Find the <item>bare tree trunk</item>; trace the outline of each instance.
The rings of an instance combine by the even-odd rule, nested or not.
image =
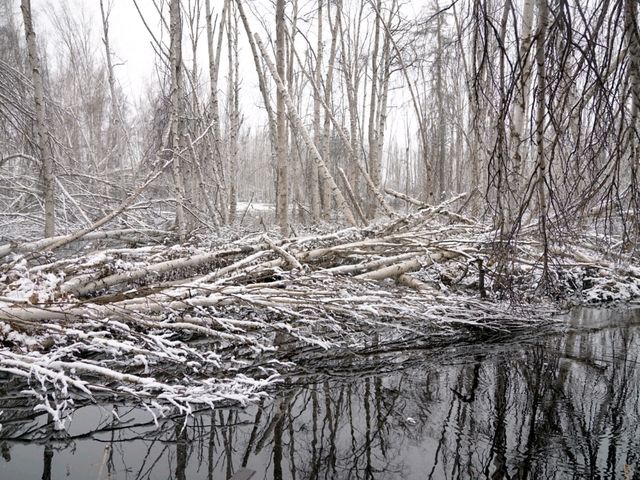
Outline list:
[[[521,179],[527,154],[528,143],[524,141],[525,131],[525,120],[529,102],[529,94],[533,77],[532,70],[532,56],[530,51],[533,40],[533,22],[534,0],[524,0],[519,57],[518,61],[520,65],[520,75],[516,84],[510,136],[511,136],[512,167],[509,173],[509,184],[513,194],[509,196],[508,202],[507,223],[506,227],[510,230],[514,221],[516,209],[520,206],[518,201],[522,195]]]
[[[438,118],[437,119],[437,176],[437,189],[435,192],[437,202],[440,202],[444,197],[446,188],[445,179],[445,136],[446,132],[445,128],[444,109],[443,74],[443,57],[442,20],[442,15],[438,14],[436,19],[437,23],[436,31],[437,43],[435,72],[436,78],[436,93]],[[436,2],[436,11],[440,10],[439,4]]]
[[[306,146],[318,166],[321,177],[330,186],[332,194],[340,210],[345,216],[348,222],[353,226],[357,226],[356,220],[343,195],[332,176],[307,130],[299,116],[283,82],[280,78],[276,69],[269,57],[258,35],[255,34],[256,42],[265,61],[267,66],[273,77],[278,89],[283,95],[284,100],[288,110],[289,116],[298,134],[302,136]]]
[[[228,91],[229,131],[228,175],[229,193],[229,218],[231,222],[235,219],[238,199],[237,192],[238,148],[238,140],[240,119],[239,104],[239,70],[238,47],[238,29],[237,18],[233,8],[229,4],[228,13],[228,26],[227,30],[229,50],[229,71],[228,75],[229,81]]]
[[[190,126],[200,124],[206,117],[201,108],[199,89],[199,68],[197,55],[201,29],[200,22],[201,9],[200,0],[188,0],[186,7],[186,16],[187,32],[185,36],[189,39],[191,54],[191,65],[190,69],[183,64],[189,92],[185,92],[185,112],[187,108],[187,99],[189,99],[189,120],[185,120],[185,126],[183,135],[181,139],[182,152],[188,152],[189,156],[183,170],[185,195],[189,204],[194,210],[204,211],[207,207],[206,194],[196,194],[199,190],[203,190],[201,179],[201,168],[199,164],[199,157],[200,147],[196,150],[197,145],[192,142],[188,130]],[[207,222],[208,225],[215,225],[215,219],[211,219],[211,223]]]
[[[369,173],[377,189],[379,189],[380,185],[381,162],[378,153],[378,136],[376,120],[378,93],[378,57],[380,38],[380,22],[383,21],[379,13],[375,18],[373,45],[373,49],[371,53],[371,89],[369,109],[368,127],[369,157]],[[368,203],[368,212],[369,218],[375,217],[377,202],[372,197]],[[382,0],[377,0],[376,7],[376,12],[380,12],[382,4]]]
[[[276,213],[278,225],[283,236],[288,236],[288,176],[286,108],[284,96],[284,92],[278,88],[276,103],[276,155],[277,159],[276,170],[277,175],[276,198]],[[285,13],[284,0],[276,0],[276,63],[277,73],[281,81],[284,82],[286,78],[285,43],[286,36],[285,25]]]
[[[472,165],[475,158],[478,154],[474,151],[476,147],[472,130],[473,106],[473,100],[471,76],[469,68],[460,19],[455,4],[453,7],[453,13],[456,29],[456,33],[458,52],[463,71],[464,79],[464,86],[466,89],[466,97],[468,100],[468,113],[466,134],[462,133],[461,137],[466,137],[467,153],[467,162],[463,161],[465,151],[463,146],[464,142],[460,145],[460,151],[457,163],[456,186],[456,192],[459,193],[465,190],[470,191],[468,188],[466,171],[470,161]],[[472,44],[469,53],[474,56]],[[464,122],[462,114],[460,120],[460,126]]]
[[[320,85],[322,76],[323,50],[323,4],[325,0],[317,0],[318,4],[317,11],[318,18],[316,62],[314,74],[316,85]],[[321,215],[320,192],[318,169],[312,160],[309,168],[310,174],[311,208],[314,221],[318,221]],[[314,141],[316,145],[320,145],[322,136],[321,125],[320,127],[321,117],[321,107],[320,90],[314,92],[314,117],[313,121],[314,129]]]
[[[536,47],[536,56],[538,83],[537,90],[536,133],[537,155],[537,163],[538,175],[537,184],[539,207],[539,217],[541,233],[544,245],[543,258],[543,283],[547,280],[548,272],[547,212],[547,164],[545,156],[544,139],[544,124],[546,111],[545,107],[546,87],[545,49],[548,13],[548,7],[545,0],[538,0],[538,33]]]
[[[496,103],[501,106],[496,116],[496,132],[493,165],[494,172],[493,177],[494,188],[492,192],[496,195],[488,200],[494,201],[497,214],[494,218],[494,226],[498,227],[503,234],[510,232],[511,228],[507,221],[509,210],[508,206],[512,193],[507,178],[510,167],[508,160],[506,136],[506,107],[508,94],[505,87],[505,57],[504,46],[506,37],[509,14],[512,8],[511,0],[504,0],[499,32],[496,39],[497,43],[495,50],[498,59],[498,74]]]
[[[329,59],[327,67],[327,72],[325,80],[324,102],[327,106],[331,107],[335,63],[337,48],[337,35],[340,15],[337,15],[335,23],[332,30],[332,36]],[[324,118],[321,152],[322,158],[328,166],[331,160],[330,151],[331,125],[331,120],[329,115],[325,113]],[[330,186],[323,183],[321,192],[323,196],[322,204],[324,208],[323,215],[326,219],[331,210],[331,199],[332,195]],[[327,18],[330,19],[330,9],[328,5],[327,10]]]
[[[391,46],[391,22],[397,6],[397,1],[393,0],[389,11],[389,15],[387,23],[388,29],[385,29],[384,41],[383,46],[381,60],[382,67],[380,76],[381,88],[380,99],[377,114],[376,125],[377,123],[377,150],[376,155],[381,166],[382,164],[387,116],[388,96],[391,73],[391,54],[390,50]],[[382,178],[377,186],[379,191],[382,191]],[[378,201],[374,194],[374,201],[377,205]]]
[[[37,49],[36,38],[32,20],[30,0],[21,0],[21,8],[24,24],[29,63],[34,90],[35,118],[34,132],[35,136],[35,142],[41,162],[45,221],[44,236],[51,237],[55,235],[55,196],[54,163],[53,155],[47,137],[44,91],[41,64]]]
[[[640,136],[639,128],[640,104],[640,29],[638,23],[638,0],[625,0],[625,34],[627,38],[629,57],[629,84],[631,100],[631,108],[629,129],[625,139],[629,153],[630,177],[629,182],[631,205],[630,211],[633,216],[633,231],[627,234],[630,244],[637,249],[637,239],[640,234],[640,193],[639,189],[640,165],[640,148],[638,140]]]
[[[341,138],[347,151],[347,158],[352,159],[356,162],[356,166],[360,171],[371,193],[389,216],[394,216],[395,212],[387,205],[380,190],[376,188],[367,170],[366,165],[360,162],[358,157],[352,147],[352,143],[340,122],[336,118],[327,104],[323,101],[321,97],[318,97],[327,116],[332,123],[335,131]],[[307,78],[316,94],[320,91],[312,76],[303,70],[302,72]],[[298,60],[299,64],[303,65],[294,48],[293,52]],[[352,182],[348,182],[350,186]]]
[[[219,203],[219,208],[221,219],[223,224],[228,222],[227,193],[223,156],[222,139],[220,124],[219,104],[218,95],[218,79],[222,44],[226,12],[229,8],[229,0],[224,0],[223,8],[218,25],[218,37],[216,46],[214,50],[214,31],[212,23],[211,14],[210,0],[206,0],[205,6],[206,10],[207,36],[209,68],[210,86],[210,104],[213,142],[212,149],[212,161],[210,166],[217,184],[218,192],[217,198]],[[206,195],[210,192],[202,192]]]
[[[277,143],[276,120],[269,95],[266,76],[260,58],[261,53],[255,41],[242,4],[242,0],[234,0],[238,8],[238,12],[242,21],[252,53],[254,64],[258,78],[259,89],[262,97],[268,120],[269,134],[271,153],[271,165],[277,165],[277,159],[276,145]]]
[[[187,229],[184,207],[185,197],[184,180],[181,162],[178,152],[180,141],[180,124],[182,93],[181,77],[182,73],[182,26],[179,0],[171,0],[170,7],[170,36],[171,40],[170,49],[171,84],[171,136],[172,158],[172,168],[176,198],[176,224],[180,240],[185,241]]]
[[[109,142],[109,147],[112,152],[117,142],[116,135],[120,121],[120,115],[118,103],[115,90],[115,79],[111,55],[109,35],[108,12],[105,11],[104,5],[104,1],[100,0],[100,6],[103,29],[103,43],[105,48],[105,52],[107,68],[107,77],[111,101],[110,123],[109,130],[110,137]],[[114,168],[121,168],[121,156],[117,155],[110,155],[110,162]]]
[[[336,22],[340,22],[341,58],[348,107],[349,117],[350,147],[350,154],[347,175],[356,197],[358,197],[360,180],[358,166],[360,163],[360,151],[358,137],[358,106],[357,93],[359,89],[359,80],[360,76],[359,65],[356,60],[360,37],[359,32],[360,23],[357,25],[355,38],[350,49],[345,40],[345,33],[342,24],[342,2],[340,2],[337,9]],[[360,17],[362,14],[362,5],[360,11]]]
[[[289,120],[287,129],[288,161],[289,166],[288,171],[289,186],[290,190],[289,195],[289,202],[294,205],[292,212],[297,211],[297,219],[300,223],[304,223],[304,210],[302,200],[302,184],[305,178],[302,172],[303,155],[301,155],[299,138],[297,137],[295,126]],[[299,0],[292,0],[292,14],[290,34],[288,35],[286,44],[287,76],[287,84],[290,91],[296,92],[296,95],[299,99],[303,94],[304,85],[299,76],[295,76],[294,65],[296,36],[299,31],[298,23],[299,15]]]
[[[472,200],[472,210],[477,214],[480,210],[480,199],[485,195],[486,187],[484,180],[484,174],[481,168],[482,137],[480,131],[481,96],[479,91],[482,74],[486,68],[485,63],[480,60],[481,54],[481,46],[479,2],[473,2],[472,17],[475,19],[473,28],[471,53],[472,63],[470,75],[474,75],[475,79],[470,81],[469,94],[470,105],[469,112],[469,127],[472,133],[470,150],[471,176],[469,186],[475,188],[479,191],[480,195],[475,196]]]

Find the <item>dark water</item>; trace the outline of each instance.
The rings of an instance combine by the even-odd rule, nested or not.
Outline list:
[[[584,310],[568,319],[573,328],[567,333],[484,347],[470,346],[443,351],[436,357],[423,350],[406,354],[405,369],[382,374],[313,376],[291,379],[289,386],[276,398],[246,409],[223,409],[203,412],[189,419],[160,419],[158,429],[146,411],[111,405],[83,407],[76,412],[67,434],[53,432],[45,415],[37,415],[4,396],[0,448],[0,479],[227,479],[243,465],[257,472],[253,479],[511,479],[519,478],[542,479],[640,479],[640,310],[616,311]]]

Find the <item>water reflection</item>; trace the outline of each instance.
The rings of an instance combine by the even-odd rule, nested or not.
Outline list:
[[[157,429],[149,412],[117,405],[82,407],[76,412],[68,433],[55,432],[46,415],[36,415],[6,383],[1,406],[3,428],[0,432],[0,478],[87,479],[226,479],[243,466],[257,471],[256,479],[449,479],[521,479],[640,479],[640,371],[638,366],[640,311],[618,312],[585,311],[570,318],[571,329],[567,334],[482,349],[471,347],[440,355],[437,362],[427,351],[408,355],[405,370],[380,375],[294,378],[276,399],[245,409],[222,409],[200,413],[191,419],[161,419]]]

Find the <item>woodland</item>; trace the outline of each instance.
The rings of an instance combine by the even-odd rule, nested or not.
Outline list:
[[[639,239],[640,227],[640,41],[638,0],[565,1],[561,0],[132,0],[142,34],[155,53],[155,66],[144,94],[136,99],[121,85],[119,52],[112,47],[112,14],[124,0],[100,0],[95,18],[74,11],[70,3],[0,0],[0,382],[4,391],[22,391],[61,428],[78,402],[117,398],[142,404],[157,416],[169,411],[191,413],[195,407],[258,401],[290,375],[324,362],[356,367],[361,356],[501,337],[554,324],[553,314],[572,305],[635,301],[640,295]]]

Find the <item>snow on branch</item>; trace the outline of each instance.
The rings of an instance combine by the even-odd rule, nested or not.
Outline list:
[[[445,206],[420,208],[417,212],[360,229],[350,228],[327,234],[286,239],[257,235],[233,242],[219,242],[213,245],[160,245],[54,254],[43,264],[14,248],[10,262],[0,267],[0,383],[8,378],[22,383],[24,391],[63,428],[75,401],[110,397],[138,402],[161,413],[168,408],[189,414],[195,405],[214,406],[222,402],[246,404],[261,397],[278,384],[284,374],[340,359],[349,354],[387,351],[420,345],[448,344],[456,340],[505,335],[550,322],[553,307],[530,303],[539,298],[536,287],[541,275],[541,245],[534,240],[513,242],[509,288],[505,287],[504,259],[495,258],[504,248],[494,230],[446,210]],[[640,269],[618,257],[607,256],[597,249],[597,238],[576,238],[576,243],[552,246],[557,297],[589,302],[632,299],[640,296]],[[106,237],[94,232],[83,237],[85,242]]]

